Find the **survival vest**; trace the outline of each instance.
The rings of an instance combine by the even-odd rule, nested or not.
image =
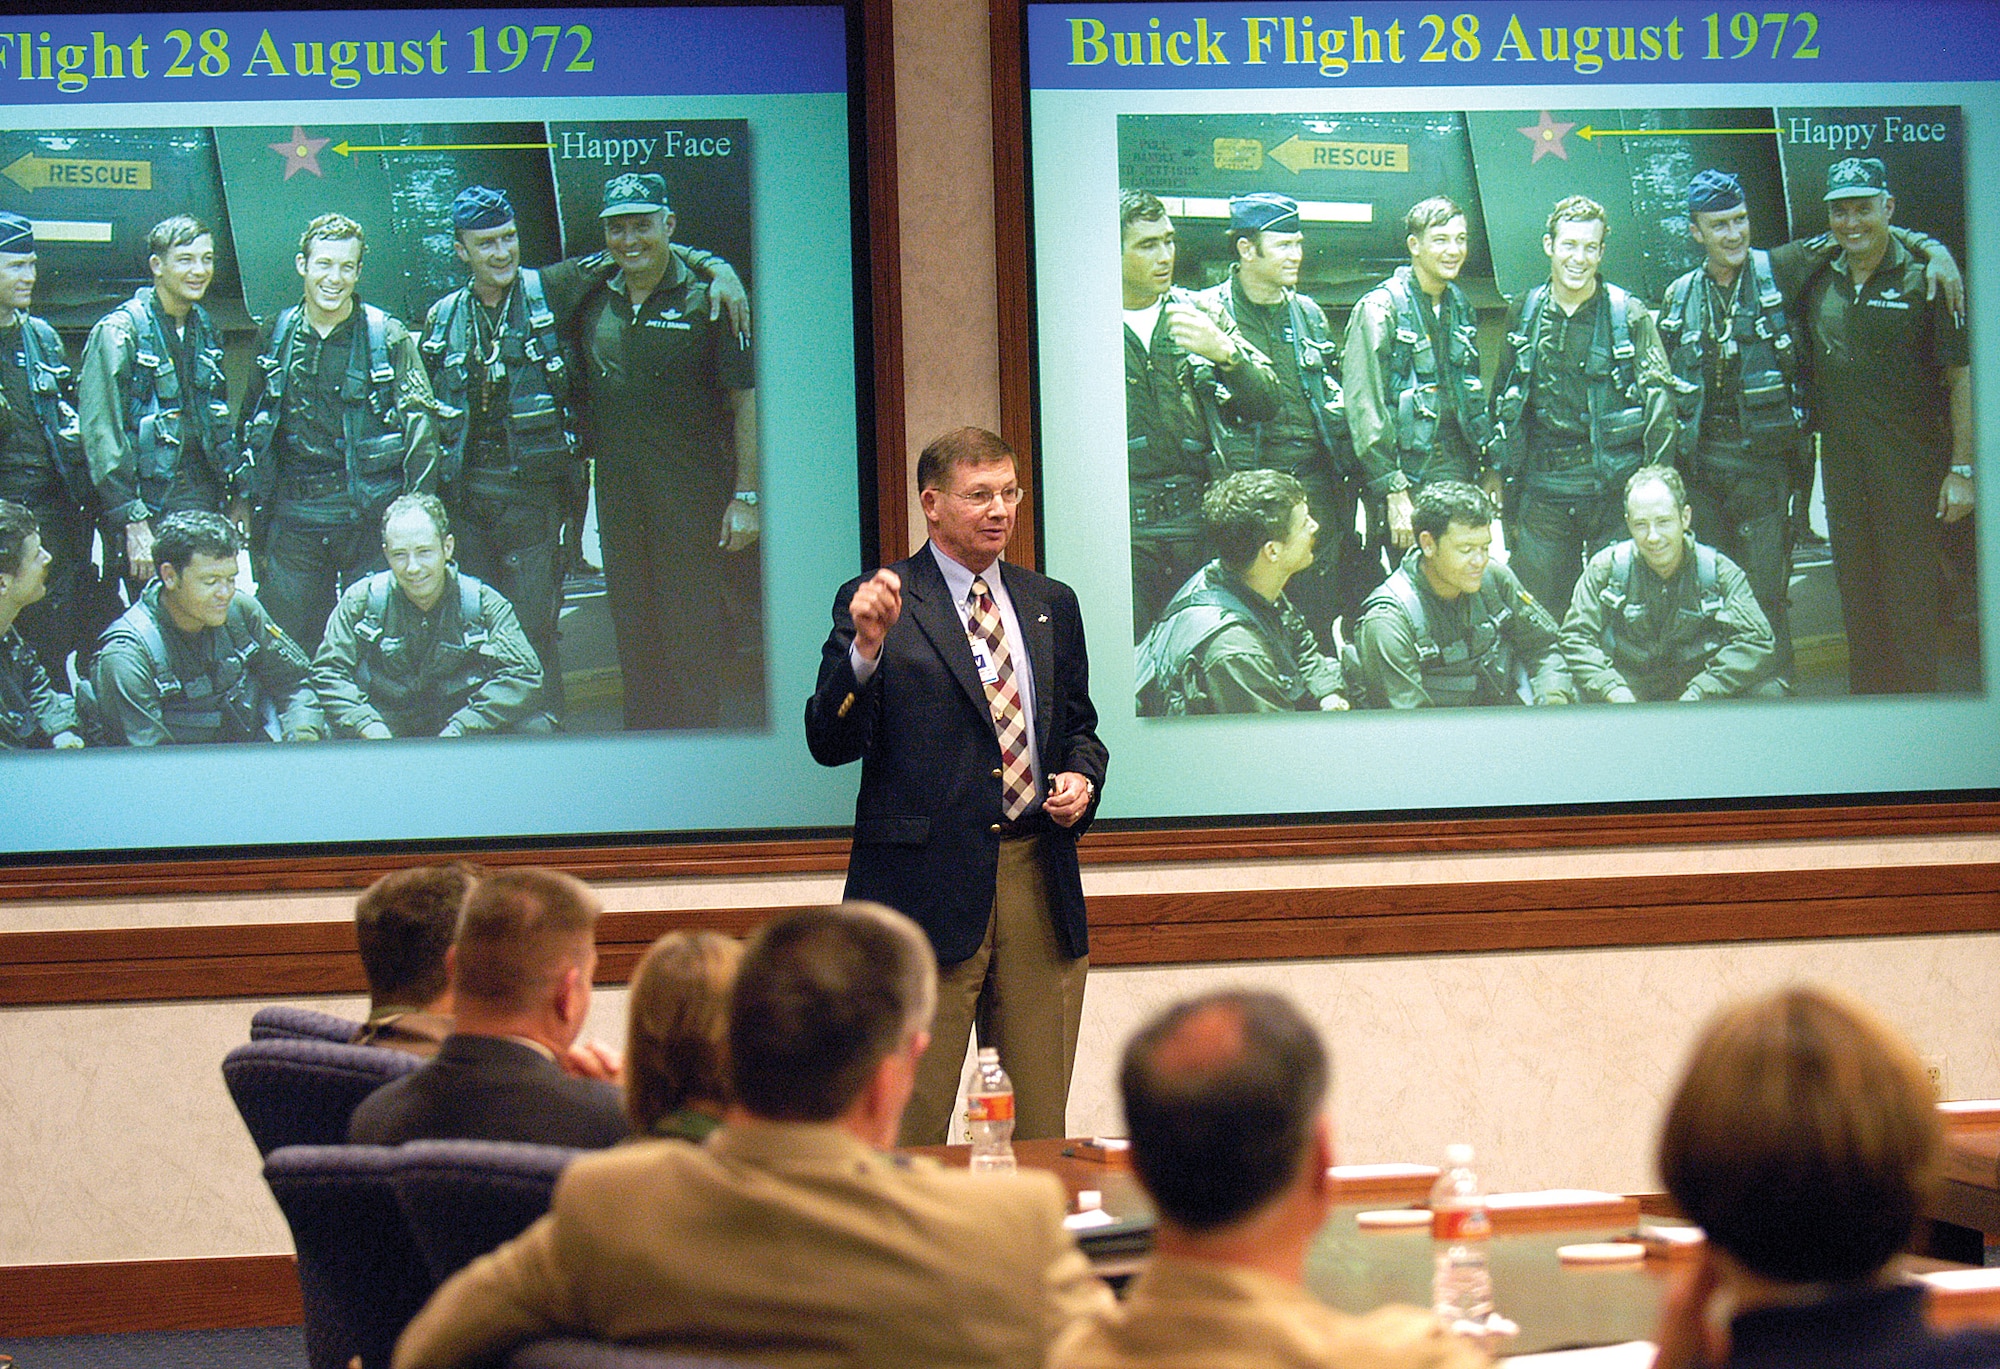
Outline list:
[[[185,327],[191,331],[186,354],[192,361],[193,378],[180,376],[175,351],[145,290],[113,311],[124,317],[133,337],[134,353],[124,401],[124,430],[132,442],[139,499],[156,512],[166,501],[183,457],[183,433],[191,426],[216,474],[220,476],[230,443],[230,421],[223,364],[223,341],[205,310],[197,304],[190,311]]]
[[[1600,281],[1606,307],[1599,309],[1585,363],[1590,443],[1597,477],[1607,485],[1622,480],[1641,464],[1645,413],[1637,385],[1634,346],[1629,333],[1629,293],[1608,281]],[[1512,364],[1503,376],[1497,403],[1494,448],[1499,468],[1510,477],[1527,476],[1532,484],[1536,473],[1529,469],[1525,417],[1551,294],[1547,281],[1529,290],[1517,329],[1508,335]]]
[[[1700,424],[1709,404],[1732,404],[1742,436],[1758,448],[1790,455],[1804,426],[1798,387],[1799,362],[1788,317],[1765,250],[1753,250],[1732,292],[1733,305],[1728,344],[1739,349],[1741,363],[1735,395],[1706,395],[1708,351],[1712,343],[1711,297],[1703,267],[1686,273],[1670,284],[1659,325],[1674,375],[1683,383],[1676,398],[1680,421],[1679,448],[1682,457],[1692,456],[1699,446]]]
[[[1395,330],[1388,363],[1388,404],[1396,412],[1396,437],[1399,450],[1414,458],[1418,470],[1435,449],[1439,420],[1440,364],[1411,267],[1401,266],[1378,287],[1391,301]],[[1490,436],[1490,421],[1479,371],[1476,315],[1462,289],[1447,281],[1440,320],[1448,349],[1447,358],[1452,395],[1464,433],[1475,453],[1483,450]]]
[[[1645,674],[1671,663],[1656,660],[1649,651],[1641,652],[1627,635],[1621,638],[1619,629],[1639,620],[1645,610],[1634,598],[1632,579],[1639,561],[1633,541],[1625,540],[1612,547],[1612,573],[1598,596],[1602,609],[1606,652],[1621,672]],[[1693,663],[1698,669],[1721,644],[1724,634],[1719,621],[1726,601],[1719,585],[1717,553],[1713,547],[1697,542],[1694,546],[1700,628],[1696,638],[1701,648],[1701,659]]]
[[[276,704],[264,696],[251,667],[263,647],[243,595],[233,598],[223,626],[205,634],[210,656],[196,676],[184,679],[174,668],[157,617],[157,592],[149,592],[141,602],[132,605],[106,630],[98,646],[99,654],[117,641],[136,642],[146,651],[159,692],[162,723],[176,743],[275,739],[276,733]],[[95,742],[123,743],[106,724],[92,679],[79,680],[75,698],[89,739]]]
[[[373,305],[360,303],[364,326],[356,329],[342,386],[342,450],[350,499],[370,508],[402,490],[405,439],[397,403],[397,379],[387,347],[388,314]],[[294,346],[303,318],[303,305],[293,305],[280,314],[267,349],[255,358],[265,380],[262,395],[244,427],[244,450],[258,503],[267,505],[280,491],[279,472],[271,450],[283,413],[283,397],[290,380]]]
[[[82,447],[78,414],[70,400],[73,372],[65,359],[61,341],[52,325],[42,318],[21,314],[22,359],[35,413],[45,435],[54,467],[70,497],[81,507],[89,508],[95,505],[95,493]]]
[[[509,292],[496,366],[507,383],[509,404],[505,426],[508,453],[513,473],[528,483],[550,483],[567,478],[574,468],[578,437],[570,405],[571,387],[567,351],[560,339],[539,272],[525,268],[519,271],[518,288]],[[474,367],[489,364],[474,356],[473,322],[477,301],[469,284],[435,302],[428,314],[421,346],[440,406],[439,433],[445,456],[443,479],[456,479],[462,471],[470,423],[467,411]]]
[[[1195,665],[1207,645],[1225,629],[1239,624],[1250,628],[1264,647],[1275,672],[1285,684],[1290,702],[1303,711],[1318,707],[1289,643],[1272,639],[1253,608],[1230,587],[1205,570],[1198,585],[1179,593],[1135,649],[1135,694],[1139,716],[1177,716],[1205,710],[1195,678]]]
[[[1481,615],[1470,636],[1442,646],[1432,634],[1424,601],[1407,562],[1364,600],[1362,618],[1377,604],[1393,604],[1413,628],[1423,686],[1438,706],[1463,706],[1477,703],[1483,686],[1491,695],[1510,702],[1525,697],[1526,666],[1518,661],[1505,633],[1517,610],[1491,575],[1483,580],[1475,600]],[[1388,700],[1377,693],[1361,667],[1358,653],[1351,644],[1343,648],[1342,659],[1353,705],[1366,708],[1388,708]]]
[[[1328,476],[1350,478],[1358,469],[1353,459],[1351,436],[1345,418],[1344,395],[1337,374],[1339,344],[1329,337],[1323,312],[1311,300],[1303,304],[1297,290],[1284,290],[1285,325],[1310,431],[1331,464]],[[1225,460],[1232,470],[1276,468],[1267,447],[1274,442],[1272,421],[1258,420],[1239,425],[1224,425],[1219,440]],[[1241,329],[1241,315],[1237,302],[1237,278],[1234,273],[1204,296],[1214,298]]]
[[[450,662],[448,670],[436,675],[425,674],[428,662],[413,659],[403,651],[402,638],[386,636],[385,619],[394,582],[393,572],[383,571],[369,576],[364,614],[356,623],[356,685],[378,711],[389,717],[435,714],[438,728],[474,694],[490,673],[479,666],[489,636],[480,614],[481,581],[456,570],[460,637],[450,644],[440,639],[434,660]]]

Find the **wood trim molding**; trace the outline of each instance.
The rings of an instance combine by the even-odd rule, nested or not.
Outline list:
[[[282,1255],[0,1267],[0,1323],[9,1337],[95,1334],[302,1325],[303,1308],[294,1255]]]
[[[866,161],[868,216],[868,262],[872,284],[869,336],[874,372],[873,448],[862,452],[864,466],[872,454],[878,560],[899,560],[908,552],[909,484],[906,473],[906,426],[893,21],[893,0],[863,0],[862,30],[865,104],[863,122]]]
[[[1101,967],[1437,954],[2000,931],[2000,862],[1972,864],[1690,874],[1667,876],[1099,895],[1091,899],[1093,963]],[[364,991],[351,924],[343,921],[274,924],[0,933],[0,1007],[303,996]],[[707,927],[742,935],[781,909],[765,907],[616,912],[599,920],[599,984],[624,984],[647,944],[669,929]]]
[[[1256,817],[1236,826],[1122,821],[1097,824],[1078,850],[1085,865],[1259,861],[1407,854],[1961,836],[2000,833],[2000,801],[1977,800],[1777,807],[1706,806],[1474,818],[1384,818],[1286,823]],[[182,897],[221,893],[316,892],[359,888],[418,859],[450,856],[496,866],[526,864],[551,865],[593,882],[663,882],[678,879],[830,874],[845,869],[849,842],[845,834],[784,839],[701,840],[595,846],[520,846],[482,849],[463,844],[384,848],[352,853],[232,854],[220,851],[187,857],[81,859],[0,865],[0,902],[129,897]]]
[[[1023,76],[1023,11],[1019,0],[993,0],[989,7],[989,47],[991,74],[993,181],[1001,434],[1018,455],[1021,471],[1038,473],[1033,378],[1033,295],[1027,179],[1026,109]],[[1006,554],[1010,562],[1041,568],[1036,500],[1024,503]]]

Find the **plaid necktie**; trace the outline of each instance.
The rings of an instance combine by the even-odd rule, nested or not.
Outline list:
[[[1025,715],[998,608],[983,577],[974,578],[969,596],[968,636],[985,651],[992,679],[984,684],[1002,756],[1003,815],[1010,823],[1026,811],[1034,799],[1035,789],[1029,758]]]

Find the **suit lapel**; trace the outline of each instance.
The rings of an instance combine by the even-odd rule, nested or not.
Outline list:
[[[1054,679],[1053,630],[1047,601],[1021,572],[1003,562],[1000,570],[1026,643],[1033,681],[1035,708],[1034,725],[1038,753],[1046,760],[1053,719]]]
[[[904,591],[906,612],[920,628],[982,716],[991,717],[983,683],[979,680],[965,628],[927,542],[907,563]]]

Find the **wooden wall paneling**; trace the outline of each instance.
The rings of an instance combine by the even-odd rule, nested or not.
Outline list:
[[[11,1337],[302,1325],[303,1309],[294,1256],[288,1254],[204,1259],[105,1262],[31,1266],[0,1266],[0,1326]],[[33,1358],[22,1359],[23,1369],[32,1369]]]
[[[2000,863],[1579,879],[1097,895],[1091,901],[1093,962],[1101,967],[1509,951],[2000,931]],[[285,997],[364,990],[350,922],[0,933],[0,1006]],[[600,919],[598,983],[623,984],[647,944],[669,929],[707,927],[742,935],[782,909],[758,907],[615,912]]]

